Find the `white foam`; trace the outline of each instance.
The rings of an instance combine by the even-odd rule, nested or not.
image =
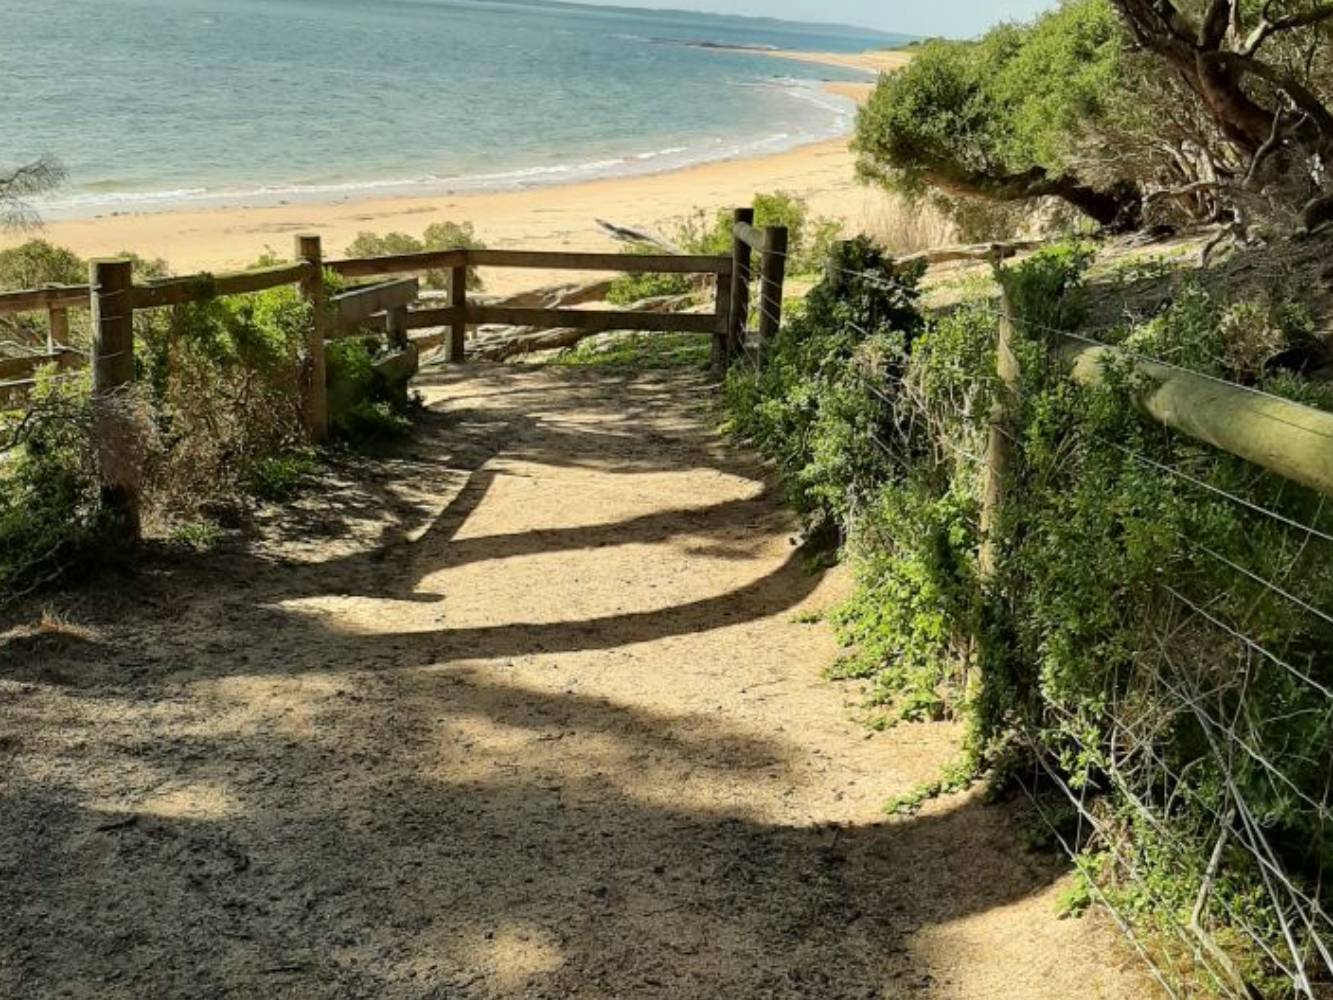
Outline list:
[[[370,178],[326,183],[294,182],[245,187],[208,188],[183,187],[152,191],[75,191],[35,202],[36,209],[49,218],[85,216],[100,213],[124,211],[134,212],[244,205],[269,205],[284,202],[335,202],[363,196],[400,196],[518,190],[614,177],[668,172],[704,163],[766,155],[847,134],[853,121],[855,103],[830,93],[816,82],[781,77],[762,81],[732,81],[733,85],[777,90],[790,99],[820,108],[833,115],[825,128],[800,130],[788,128],[739,142],[705,134],[693,145],[675,145],[619,156],[577,162],[534,165],[504,171],[443,176],[432,174],[395,178]]]

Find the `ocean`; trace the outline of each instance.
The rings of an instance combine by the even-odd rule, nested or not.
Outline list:
[[[854,71],[826,69],[716,45],[856,52],[902,39],[833,27],[705,15],[493,0],[5,0],[0,22],[0,63],[8,86],[0,106],[0,168],[49,152],[61,160],[70,174],[66,185],[37,206],[52,218],[169,208],[507,189],[673,169],[694,163],[772,152],[847,133],[855,117],[852,103],[823,91],[820,81],[867,79]]]

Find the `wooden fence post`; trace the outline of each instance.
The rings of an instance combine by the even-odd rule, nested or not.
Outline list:
[[[48,314],[47,354],[54,354],[58,347],[69,346],[69,317],[68,308],[61,306],[50,306]]]
[[[755,217],[754,208],[737,208],[734,213],[733,242],[733,270],[731,280],[730,313],[727,353],[728,360],[744,355],[750,304],[750,286],[752,279],[752,249],[748,243],[735,234],[734,227],[741,224],[752,225]]]
[[[719,376],[724,375],[729,364],[734,317],[731,302],[733,289],[731,275],[718,274],[716,281],[716,324],[712,339],[710,366],[714,374]]]
[[[467,264],[450,268],[449,306],[457,311],[456,317],[451,324],[447,360],[451,363],[460,363],[465,360],[466,350],[465,344],[467,324],[466,318],[468,269]]]
[[[300,285],[301,293],[311,307],[312,321],[307,335],[308,379],[303,407],[306,432],[312,443],[319,444],[327,439],[329,427],[326,348],[329,321],[326,290],[324,281],[322,244],[319,235],[297,235],[295,242],[295,258],[311,264],[310,270]]]
[[[980,516],[980,532],[981,542],[978,566],[983,585],[989,584],[995,577],[998,570],[1001,540],[998,536],[998,528],[1005,499],[1006,486],[1013,466],[1014,446],[1014,421],[1019,399],[1020,368],[1014,349],[1014,329],[1013,306],[1008,292],[1002,285],[1001,304],[996,353],[996,367],[999,380],[999,393],[992,406],[986,460],[986,474]]]
[[[761,283],[759,329],[759,351],[760,357],[780,330],[789,236],[787,227],[766,227],[761,266]]]
[[[124,390],[134,382],[133,297],[132,263],[128,260],[103,259],[90,262],[94,429],[97,449],[102,507],[119,519],[129,542],[137,542],[141,536],[139,501],[139,472],[134,445],[136,432]]]
[[[396,350],[406,350],[409,345],[408,318],[408,306],[398,306],[385,311],[385,325],[386,339],[391,347]]]

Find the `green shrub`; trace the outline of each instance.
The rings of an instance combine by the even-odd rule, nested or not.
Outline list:
[[[690,293],[694,287],[689,275],[647,273],[643,274],[627,274],[619,276],[612,281],[606,297],[607,301],[615,305],[630,306],[650,298],[685,295]],[[647,245],[631,247],[626,253],[645,256],[662,252],[660,248]]]
[[[964,306],[925,321],[907,311],[888,323],[865,312],[913,302],[877,303],[882,286],[857,283],[856,273],[880,271],[875,249],[861,242],[835,263],[846,276],[822,283],[792,316],[761,370],[737,368],[726,382],[731,423],[774,459],[795,502],[806,514],[838,525],[855,572],[856,591],[831,617],[849,651],[832,674],[870,680],[873,701],[889,707],[881,722],[960,715],[970,723],[966,757],[946,778],[891,804],[902,811],[988,767],[997,786],[1017,772],[1057,775],[1039,792],[1044,812],[1070,820],[1062,835],[1082,845],[1083,900],[1106,897],[1172,965],[1268,994],[1283,992],[1269,955],[1287,956],[1286,934],[1307,949],[1315,929],[1292,921],[1265,884],[1274,869],[1327,912],[1333,900],[1333,842],[1325,831],[1333,756],[1333,625],[1333,567],[1322,539],[1255,512],[1255,506],[1333,535],[1333,514],[1323,498],[1140,417],[1132,396],[1146,387],[1127,360],[1109,364],[1100,387],[1076,384],[1057,363],[1048,329],[1077,329],[1086,311],[1087,249],[1076,245],[1049,248],[1003,274],[1015,313],[1022,383],[1013,424],[1017,457],[997,522],[998,575],[985,586],[976,569],[984,452],[996,387],[994,345],[999,316],[991,303]],[[1271,357],[1314,336],[1308,312],[1279,301],[1233,301],[1187,283],[1158,317],[1098,336],[1211,375],[1333,409],[1333,388],[1268,368]],[[1194,926],[1187,938],[1208,944],[1181,949],[1177,930]],[[1220,866],[1209,867],[1225,820]]]
[[[330,428],[336,436],[356,446],[372,445],[379,440],[404,436],[412,428],[408,413],[412,403],[376,373],[374,364],[385,349],[379,338],[348,338],[330,345],[327,355]]]
[[[756,193],[753,202],[757,227],[784,226],[789,229],[788,273],[795,276],[817,272],[841,236],[843,223],[827,217],[812,217],[806,200],[793,192]],[[728,257],[733,251],[733,210],[726,209],[713,212],[697,209],[676,223],[668,241],[685,253]],[[607,301],[626,305],[657,296],[687,294],[694,287],[687,275],[626,275],[614,281]],[[627,253],[652,254],[662,252],[661,248],[649,244],[631,247]]]
[[[304,445],[303,398],[303,352],[310,319],[309,306],[294,288],[281,288],[257,294],[195,303],[136,316],[137,380],[149,389],[161,450],[151,467],[146,499],[152,509],[177,518],[212,504],[233,502],[250,492],[262,462],[297,450]]]
[[[309,451],[302,450],[263,458],[255,463],[250,489],[253,494],[262,499],[275,502],[289,499],[296,495],[306,480],[319,469],[318,457]]]
[[[890,460],[874,441],[893,421],[873,389],[892,382],[923,322],[916,306],[922,265],[901,268],[864,238],[839,246],[833,261],[839,277],[821,282],[793,312],[771,346],[761,369],[738,364],[728,376],[725,390],[732,429],[751,440],[781,467],[790,496],[797,508],[815,520],[842,521],[849,510],[886,476]]]
[[[598,368],[635,371],[706,367],[710,362],[711,342],[707,337],[691,334],[627,334],[618,336],[609,343],[595,339],[584,340],[575,347],[561,353],[553,363],[560,366]]]
[[[1103,0],[1071,0],[1027,25],[1003,23],[975,42],[934,40],[919,47],[907,67],[882,77],[872,98],[859,115],[855,143],[861,175],[914,198],[933,190],[945,204],[976,212],[968,197],[955,204],[958,194],[993,202],[1026,202],[1039,197],[1057,196],[1106,225],[1138,204],[1134,172],[1144,166],[1103,169],[1107,156],[1089,147],[1118,121],[1128,87],[1126,35],[1111,5]],[[1128,139],[1126,162],[1149,143],[1140,135],[1138,143]],[[1092,189],[1113,203],[1103,209]]]
[[[399,232],[380,234],[360,232],[344,252],[348,258],[374,257],[434,251],[461,249],[486,250],[485,244],[478,238],[471,223],[456,223],[447,221],[429,225],[420,238]],[[437,288],[448,288],[449,277],[447,270],[432,270],[423,272],[427,286]],[[467,283],[469,290],[481,290],[484,286],[478,268],[468,268]]]
[[[0,250],[0,290],[20,290],[38,288],[48,284],[82,284],[88,281],[88,265],[84,260],[66,248],[56,246],[44,240],[36,239],[6,250]]]
[[[72,566],[88,560],[115,539],[103,536],[92,439],[88,379],[55,381],[49,372],[42,375],[25,412],[0,417],[0,535],[0,594],[9,594],[54,580]]]

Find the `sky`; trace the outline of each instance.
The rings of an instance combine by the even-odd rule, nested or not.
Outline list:
[[[582,0],[588,2],[627,6],[666,7],[807,21],[835,22],[870,27],[897,33],[932,36],[970,37],[1003,20],[1025,19],[1056,5],[1055,0],[863,0]]]

